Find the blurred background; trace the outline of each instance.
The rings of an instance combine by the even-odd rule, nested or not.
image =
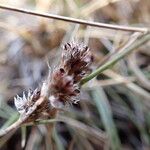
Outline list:
[[[25,127],[20,128],[12,135],[5,137],[0,140],[0,150],[7,150],[75,150],[150,150],[150,144],[150,80],[150,43],[147,43],[123,59],[119,61],[116,65],[105,71],[95,79],[83,86],[81,94],[81,101],[77,104],[65,108],[59,113],[65,119],[64,123],[56,123],[51,138],[47,138],[45,125]],[[56,67],[59,63],[62,50],[62,45],[73,40],[82,42],[89,46],[94,57],[94,61],[92,67],[93,70],[102,65],[109,60],[122,48],[131,40],[136,37],[136,33],[92,27],[51,19],[47,19],[5,10],[0,10],[0,123],[1,129],[6,127],[18,117],[14,104],[13,99],[17,94],[21,96],[23,91],[27,91],[40,86],[48,74],[48,65],[52,68]],[[0,4],[10,5],[19,8],[23,8],[40,12],[44,12],[87,20],[112,24],[125,25],[143,27],[150,27],[150,0],[12,0],[0,0]]]

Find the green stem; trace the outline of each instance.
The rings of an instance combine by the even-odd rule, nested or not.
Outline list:
[[[89,81],[101,73],[105,70],[109,68],[116,63],[125,56],[131,52],[135,49],[142,45],[150,40],[150,33],[148,34],[147,34],[141,37],[142,38],[138,40],[133,43],[133,45],[131,45],[131,46],[127,48],[123,51],[120,53],[119,53],[106,63],[93,72],[92,73],[81,80],[80,85],[82,85]]]
[[[63,121],[59,119],[49,119],[47,120],[38,120],[33,122],[22,124],[22,126],[30,126],[42,124],[47,124],[57,122]]]
[[[12,115],[7,121],[1,128],[1,130],[6,128],[10,126],[10,125],[18,120],[19,116],[19,114],[15,112],[13,115],[12,113]]]

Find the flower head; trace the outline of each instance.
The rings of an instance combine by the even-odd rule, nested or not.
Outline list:
[[[67,102],[75,102],[77,97],[78,97],[80,92],[79,87],[75,84],[72,76],[68,75],[67,74],[64,70],[63,68],[59,68],[57,69],[53,72],[51,81],[50,85],[50,89],[51,93],[50,94],[54,96],[57,100],[57,101],[61,102],[65,104]]]
[[[90,51],[88,47],[81,44],[74,43],[72,42],[73,43],[68,43],[64,45],[61,60],[60,66],[56,69],[53,72],[51,76],[50,87],[51,94],[52,96],[50,100],[52,102],[53,100],[53,105],[61,106],[60,103],[64,104],[65,105],[67,103],[77,103],[75,102],[79,101],[79,96],[80,92],[79,83],[82,78],[91,71],[90,66],[90,65],[92,61],[92,56]]]
[[[62,59],[60,66],[64,69],[67,74],[73,77],[74,83],[76,83],[80,81],[83,77],[91,71],[90,66],[92,62],[93,58],[90,49],[86,46],[82,44],[78,44],[73,42],[69,43],[66,43],[63,48]]]
[[[17,95],[18,96],[14,97],[14,103],[16,107],[16,108],[20,114],[27,113],[28,113],[30,109],[39,98],[40,96],[40,91],[37,89],[33,90],[35,91],[29,90],[27,95],[27,97],[23,91],[23,96],[21,97]]]
[[[42,114],[50,114],[51,110],[61,108],[67,104],[74,103],[75,103],[80,100],[79,99],[80,90],[79,83],[82,78],[91,71],[90,67],[92,60],[92,56],[90,51],[88,47],[81,44],[75,43],[71,42],[73,43],[68,43],[64,45],[63,51],[60,64],[51,74],[50,78],[48,78],[47,82],[44,82],[40,90],[36,89],[33,93],[30,89],[27,96],[26,97],[24,93],[22,98],[17,95],[14,99],[14,102],[17,109],[20,114],[25,114],[23,115],[31,114],[29,118],[30,120],[34,120],[37,118],[41,117]],[[34,109],[33,110],[34,106],[40,97],[44,97],[44,102],[39,106]]]

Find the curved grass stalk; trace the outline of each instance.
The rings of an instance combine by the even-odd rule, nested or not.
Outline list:
[[[112,66],[128,54],[137,48],[141,46],[145,43],[149,41],[150,39],[150,33],[145,35],[144,35],[138,40],[134,42],[131,46],[126,48],[125,50],[120,53],[116,54],[116,56],[115,56],[110,60],[100,67],[94,71],[89,75],[81,80],[80,85],[82,85],[89,81],[104,71]]]
[[[47,13],[43,13],[35,11],[19,8],[11,7],[13,6],[0,5],[0,9],[2,9],[12,11],[18,12],[26,14],[28,14],[41,17],[54,19],[64,21],[75,23],[86,25],[92,26],[95,27],[105,28],[110,29],[126,31],[131,32],[139,32],[146,33],[150,30],[148,28],[140,27],[133,27],[117,25],[103,23],[90,21],[79,19],[68,17],[56,15]]]

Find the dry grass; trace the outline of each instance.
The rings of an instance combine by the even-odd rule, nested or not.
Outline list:
[[[15,2],[4,1],[0,0],[0,8],[8,10],[1,10],[0,18],[0,31],[1,35],[0,40],[0,96],[1,100],[0,119],[1,128],[0,149],[6,150],[11,149],[19,150],[23,148],[26,150],[36,150],[40,149],[47,150],[51,149],[54,150],[81,150],[85,149],[90,150],[108,149],[117,150],[148,150],[150,146],[150,117],[149,108],[150,92],[149,43],[150,36],[149,31],[150,5],[149,0],[129,1],[131,0],[95,0],[91,1],[85,0],[47,0],[25,1],[15,0]],[[73,40],[84,43],[89,46],[94,57],[94,61],[91,68],[94,72],[77,81],[82,85],[80,98],[75,100],[81,100],[78,103],[59,108],[57,114],[54,110],[48,117],[44,118],[28,119],[29,116],[17,121],[19,115],[15,108],[13,99],[17,94],[22,96],[22,91],[26,91],[40,87],[49,75],[50,67],[52,74],[61,62],[62,45]],[[34,108],[39,108],[44,101],[43,98],[39,98]],[[63,82],[56,82],[61,86]],[[73,70],[80,69],[74,67]]]

